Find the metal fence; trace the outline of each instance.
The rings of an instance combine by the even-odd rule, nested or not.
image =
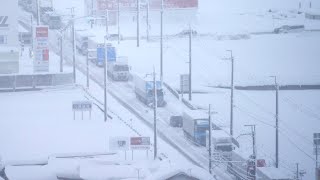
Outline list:
[[[0,75],[0,90],[6,90],[10,89],[14,90],[19,89],[46,87],[56,86],[61,85],[68,85],[73,84],[73,74],[71,73],[61,73],[57,74],[39,74],[19,75]]]

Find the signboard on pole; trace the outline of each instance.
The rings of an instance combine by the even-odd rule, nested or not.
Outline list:
[[[130,140],[130,145],[132,150],[146,150],[150,149],[151,144],[150,141],[150,137],[131,137]]]
[[[109,140],[109,150],[112,151],[127,151],[129,150],[129,146],[130,142],[129,141],[129,137],[110,137]]]
[[[107,46],[107,61],[109,62],[116,61],[116,51],[115,47],[109,46]]]
[[[74,101],[72,105],[73,112],[74,111],[91,111],[92,109],[92,102],[90,101]]]
[[[105,49],[104,45],[98,45],[97,48],[97,65],[102,66],[104,65],[105,59]]]
[[[181,74],[180,77],[180,89],[181,93],[188,93],[189,91],[189,84],[190,86],[189,79],[189,74]]]
[[[33,43],[34,43],[34,67],[34,72],[48,72],[49,70],[49,44],[48,37],[49,33],[48,26],[36,26],[33,32],[34,32],[34,36],[33,34],[34,39]]]
[[[320,133],[314,133],[313,136],[314,149],[313,154],[316,155],[320,155]]]

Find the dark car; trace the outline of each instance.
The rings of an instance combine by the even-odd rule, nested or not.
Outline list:
[[[176,35],[180,37],[187,36],[190,34],[190,30],[184,30],[182,31]],[[196,36],[197,35],[197,31],[193,30],[191,30],[192,36]]]
[[[183,125],[183,121],[182,116],[171,116],[170,119],[170,126],[175,127],[182,127]]]

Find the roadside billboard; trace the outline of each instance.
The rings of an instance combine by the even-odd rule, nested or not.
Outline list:
[[[48,72],[49,70],[49,40],[48,42],[49,33],[48,26],[36,26],[34,29],[34,36],[33,34],[34,40],[34,64],[34,72]]]
[[[150,137],[131,137],[130,140],[130,145],[132,150],[146,150],[150,149],[151,142],[150,141]]]

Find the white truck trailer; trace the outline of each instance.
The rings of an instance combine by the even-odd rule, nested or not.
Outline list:
[[[203,112],[204,111],[198,110],[187,110],[189,111],[184,111],[182,116],[183,118],[183,127],[182,127],[185,136],[197,145],[204,146],[206,146],[206,131],[210,130],[209,129],[209,122],[208,115]]]
[[[154,86],[153,77],[151,76],[142,76],[134,74],[133,77],[135,88],[135,92],[136,96],[140,101],[149,106],[153,106],[154,90]],[[166,105],[166,103],[164,99],[164,95],[161,81],[157,79],[156,78],[157,100],[157,105],[158,107],[162,107]]]

